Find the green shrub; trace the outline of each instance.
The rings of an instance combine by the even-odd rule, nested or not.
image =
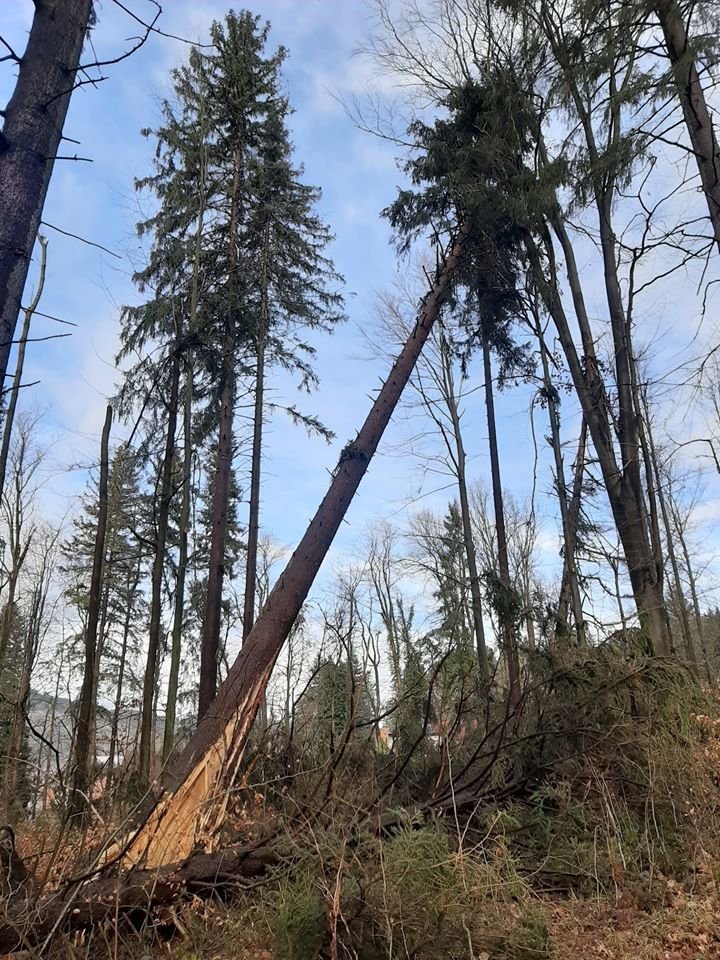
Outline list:
[[[317,888],[316,879],[309,873],[300,872],[283,880],[274,898],[274,911],[271,920],[275,960],[316,960],[319,956],[326,937],[324,907]]]

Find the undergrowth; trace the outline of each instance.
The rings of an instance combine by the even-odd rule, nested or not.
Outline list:
[[[365,738],[346,736],[338,754],[306,756],[292,777],[271,775],[272,756],[268,752],[256,769],[258,784],[244,786],[272,816],[279,860],[265,878],[223,903],[192,902],[142,934],[143,949],[188,960],[232,956],[289,960],[333,960],[337,958],[405,960],[557,960],[568,955],[553,936],[548,907],[562,897],[590,898],[647,912],[669,903],[679,890],[716,881],[720,859],[719,746],[713,718],[718,714],[717,703],[680,664],[607,645],[593,650],[570,650],[562,657],[538,654],[531,662],[525,697],[516,710],[496,702],[473,727],[463,718],[463,735],[439,745],[423,740],[409,758],[373,751]]]

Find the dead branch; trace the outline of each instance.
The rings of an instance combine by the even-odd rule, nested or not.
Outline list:
[[[41,897],[33,902],[22,898],[6,901],[4,911],[0,918],[0,954],[42,944],[55,934],[81,930],[106,920],[114,921],[147,915],[156,908],[200,893],[204,895],[237,886],[241,881],[262,875],[278,859],[270,847],[254,844],[228,847],[215,854],[195,853],[183,863],[170,865],[157,870],[132,870],[120,876],[106,876]]]

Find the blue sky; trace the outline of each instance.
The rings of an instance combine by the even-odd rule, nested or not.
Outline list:
[[[369,10],[360,0],[270,1],[248,6],[272,22],[271,42],[289,48],[285,74],[294,114],[290,122],[298,160],[304,165],[306,182],[323,188],[320,211],[337,237],[330,252],[345,280],[349,323],[332,336],[317,340],[321,390],[309,397],[283,390],[285,398],[319,414],[338,437],[330,447],[277,417],[268,429],[264,521],[273,535],[290,544],[296,541],[322,495],[339,450],[360,425],[387,365],[373,358],[364,337],[375,322],[375,293],[391,283],[398,264],[387,225],[378,214],[394,198],[400,179],[394,147],[357,129],[339,101],[364,94],[376,84],[371,63],[353,53],[368,35]],[[53,445],[52,468],[45,496],[56,514],[64,512],[85,480],[84,470],[63,472],[63,468],[95,463],[106,398],[112,391],[119,305],[137,300],[129,276],[142,255],[133,231],[141,209],[131,184],[149,169],[154,144],[138,132],[158,120],[160,100],[169,92],[169,70],[187,56],[187,44],[152,35],[144,47],[123,63],[105,69],[109,77],[95,89],[87,85],[74,93],[65,131],[82,145],[68,144],[68,151],[92,158],[92,163],[57,162],[43,220],[109,248],[118,258],[47,229],[49,241],[47,280],[40,310],[79,324],[71,338],[31,346],[25,381],[41,380],[24,399],[45,411],[44,428]],[[392,453],[404,434],[390,430],[389,455],[373,465],[350,516],[354,528],[377,515],[393,513],[414,489],[406,457]],[[165,4],[162,29],[194,41],[206,41],[209,22],[224,15],[227,3],[171,0]],[[99,58],[117,55],[135,30],[125,14],[107,0],[98,5],[99,21],[92,38]],[[21,48],[32,17],[32,0],[3,1],[4,32]],[[63,332],[52,321],[36,319],[35,334]],[[7,67],[0,77],[3,95],[11,89],[13,71]],[[151,8],[137,1],[132,7],[140,14]]]
[[[378,213],[392,200],[401,181],[394,147],[357,129],[339,101],[363,95],[380,81],[391,95],[393,82],[376,78],[371,62],[353,53],[368,38],[370,10],[361,0],[267,0],[246,5],[272,22],[271,43],[290,50],[284,74],[295,113],[290,123],[298,161],[304,164],[306,182],[323,188],[320,211],[337,237],[330,252],[345,281],[349,322],[333,336],[318,341],[319,391],[310,397],[295,395],[287,383],[275,381],[275,394],[319,415],[338,437],[330,447],[277,417],[267,431],[262,525],[278,540],[295,545],[325,491],[340,449],[359,427],[388,364],[373,357],[365,339],[375,324],[375,292],[390,285],[397,270],[406,271],[391,248],[389,229]],[[24,395],[24,403],[44,409],[43,435],[52,448],[44,504],[57,517],[72,509],[97,453],[106,397],[113,392],[118,309],[137,298],[129,277],[141,261],[133,226],[141,216],[132,181],[149,170],[154,145],[138,131],[157,122],[161,98],[170,93],[169,70],[187,56],[187,44],[155,35],[130,60],[105,68],[108,78],[95,89],[87,85],[74,94],[65,131],[82,144],[67,146],[93,162],[57,162],[44,215],[47,222],[101,244],[118,255],[113,256],[49,230],[48,273],[41,311],[78,323],[71,338],[30,346],[25,381],[41,381]],[[379,517],[403,518],[406,502],[418,494],[418,463],[408,455],[407,437],[416,428],[401,415],[390,429],[340,533],[333,556],[348,556],[370,522]],[[504,483],[520,498],[528,495],[533,484],[531,434],[528,411],[529,387],[499,395],[498,406]],[[685,289],[664,291],[643,305],[648,314],[644,336],[659,360],[685,356],[696,307],[687,307]],[[206,41],[210,21],[222,18],[229,4],[212,0],[165,0],[161,29],[192,41]],[[113,2],[101,0],[92,44],[101,59],[117,56],[138,29]],[[556,516],[548,496],[551,491],[543,412],[538,410],[536,428],[541,455],[537,486],[545,507],[541,554],[549,571],[557,565]],[[467,442],[472,477],[486,479],[489,475],[481,394],[468,399]],[[21,49],[33,14],[32,0],[0,0],[3,33]],[[601,278],[580,248],[581,265],[600,312]],[[671,402],[666,419],[682,434],[689,430],[688,412]],[[0,65],[0,99],[5,99],[13,84],[13,68]],[[707,519],[715,524],[720,502],[711,490],[703,506]],[[425,484],[423,504],[438,505],[449,497]],[[36,320],[35,335],[60,332],[50,320]],[[150,16],[152,4],[131,0],[131,8],[141,15]],[[706,550],[708,562],[716,556],[713,545]],[[569,400],[567,423],[574,422]]]

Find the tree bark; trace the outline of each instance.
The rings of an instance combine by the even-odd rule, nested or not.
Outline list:
[[[649,400],[646,392],[636,388],[636,394],[639,411],[643,414],[644,426],[641,433],[648,477],[648,486],[651,490],[651,502],[659,505],[665,533],[665,548],[671,567],[678,609],[677,613],[680,624],[687,661],[695,675],[699,677],[699,667],[693,641],[672,530],[671,519],[666,496],[662,484],[662,479],[652,432]],[[657,552],[662,556],[662,545],[658,528],[656,535],[658,543]],[[658,568],[662,570],[662,558]]]
[[[178,537],[178,570],[176,579],[171,648],[171,655],[162,750],[163,766],[167,761],[174,747],[185,602],[185,585],[188,561],[188,534],[190,522],[192,458],[192,408],[194,381],[192,360],[189,352],[185,358],[185,381],[183,427],[183,488]],[[205,114],[202,108],[200,118],[199,130],[203,139],[200,164],[198,208],[193,261],[188,329],[192,332],[196,330],[200,287],[199,280],[206,201],[207,166]]]
[[[682,522],[671,493],[668,496],[670,513],[684,559],[691,595],[699,645],[702,653],[706,672],[709,682],[713,684],[713,671],[708,654],[703,618],[701,612],[695,577],[693,570]]]
[[[201,643],[201,655],[198,720],[203,718],[216,693],[217,681],[223,587],[225,567],[225,547],[233,449],[233,420],[235,387],[234,364],[234,336],[231,345],[226,343],[222,392],[220,401],[218,439],[211,516],[211,541],[206,604]]]
[[[268,309],[268,286],[269,226],[265,232],[262,257],[260,314],[257,333],[256,360],[256,385],[254,409],[253,436],[247,546],[243,625],[243,643],[249,634],[255,620],[255,610],[259,524],[260,486],[264,405],[264,378],[266,339],[269,324]]]
[[[444,334],[441,328],[439,339],[440,352],[442,367],[444,397],[452,425],[455,445],[455,454],[460,511],[463,530],[464,545],[469,575],[473,624],[480,677],[485,691],[489,687],[490,675],[484,626],[476,550],[473,535],[466,477],[466,458],[456,395],[453,380],[452,367]]]
[[[576,541],[577,519],[573,520],[568,500],[560,432],[560,415],[558,405],[558,394],[552,382],[548,360],[548,352],[542,331],[538,325],[536,332],[539,341],[543,376],[543,383],[548,409],[556,476],[556,483],[564,543],[564,557],[563,588],[566,583],[575,625],[577,643],[584,643],[585,631],[576,560]],[[581,483],[583,469],[578,459],[578,475]],[[581,431],[584,435],[585,426],[584,422]],[[558,610],[558,620],[562,619]],[[584,449],[582,455],[584,461]]]
[[[60,142],[81,53],[91,14],[92,0],[35,0],[33,22],[26,49],[20,61],[17,82],[12,96],[4,112],[5,118],[0,138],[0,396],[4,390],[8,363],[34,243]]]
[[[24,320],[19,342],[16,366],[12,386],[9,391],[10,398],[7,410],[4,418],[2,444],[0,451],[0,496],[4,489],[11,438],[23,373],[27,342],[33,315],[39,304],[43,291],[46,273],[47,251],[47,240],[39,234],[38,238],[41,253],[39,277],[37,290],[30,305],[24,312]]]
[[[501,483],[492,373],[489,342],[486,334],[483,330],[482,344],[485,384],[485,394],[494,509],[498,555],[497,559],[500,582],[507,591],[512,589],[510,574],[502,488]],[[509,686],[509,701],[512,707],[519,703],[520,695],[520,672],[518,654],[513,625],[502,611],[498,611]]]
[[[178,566],[175,590],[170,666],[166,706],[162,753],[163,765],[168,761],[174,746],[177,709],[177,702],[182,645],[182,635],[185,607],[185,585],[188,562],[188,536],[190,520],[192,459],[193,452],[191,435],[193,382],[192,372],[188,362],[185,388],[183,437],[183,491],[179,523]]]
[[[355,440],[347,445],[342,452],[329,489],[306,532],[278,580],[218,694],[171,771],[175,792],[154,808],[132,842],[126,858],[131,861],[145,860],[150,867],[185,857],[198,839],[206,843],[223,817],[223,806],[243,755],[248,736],[278,653],[282,648],[398,402],[450,288],[451,281],[460,260],[470,225],[464,224],[448,250],[434,284],[424,300],[415,325]]]
[[[173,493],[173,473],[179,393],[181,328],[178,323],[176,341],[172,346],[170,394],[168,403],[167,428],[164,455],[161,472],[160,489],[153,564],[151,578],[151,602],[148,647],[143,684],[138,771],[140,786],[145,788],[149,785],[155,744],[154,710],[160,642],[162,611],[162,592],[170,509]]]
[[[677,91],[705,195],[715,240],[720,250],[720,149],[695,62],[688,48],[688,37],[680,6],[676,0],[655,0],[654,8],[663,33]]]
[[[529,241],[528,249],[538,287],[557,331],[597,456],[608,498],[623,549],[641,626],[660,655],[670,655],[670,641],[665,613],[662,584],[658,582],[655,560],[650,547],[644,505],[636,499],[636,484],[626,477],[616,459],[606,389],[600,373],[572,246],[558,213],[552,224],[563,250],[570,287],[584,350],[583,363],[578,354],[557,286],[557,270],[549,234],[544,240],[551,270],[551,281],[544,276],[537,252]],[[623,456],[628,457],[629,453],[627,446]]]
[[[41,898],[28,909],[28,903],[24,896],[4,904],[0,927],[0,953],[25,950],[30,946],[42,947],[54,933],[67,934],[107,921],[144,917],[155,908],[177,903],[184,898],[207,896],[209,891],[236,887],[240,878],[252,878],[260,876],[277,861],[277,856],[270,848],[256,845],[228,847],[214,855],[195,853],[186,862],[173,864],[159,870],[134,870],[120,877],[113,875],[96,878],[84,884],[64,885],[60,891]]]
[[[102,579],[108,511],[109,442],[113,411],[108,405],[101,440],[100,472],[99,481],[99,505],[85,638],[85,662],[74,748],[74,766],[71,794],[69,800],[69,816],[78,819],[85,815],[90,779],[90,749],[95,703],[96,673],[97,665],[96,650],[98,639],[98,624],[102,599]]]
[[[573,486],[572,493],[568,507],[568,523],[570,540],[574,556],[577,552],[577,534],[580,515],[582,495],[582,486],[585,467],[587,432],[587,424],[583,416],[581,424],[580,434],[574,468]],[[558,604],[557,625],[556,630],[561,631],[564,624],[567,628],[568,609],[571,607],[572,597],[567,555],[563,567],[560,595]],[[577,562],[575,562],[576,572],[577,577]]]
[[[198,722],[202,719],[216,694],[223,586],[225,567],[225,548],[233,450],[233,423],[235,396],[235,352],[236,346],[235,317],[228,315],[226,319],[227,328],[223,351],[222,386],[218,414],[218,438],[211,518],[211,541],[206,606],[202,632],[198,716]],[[229,237],[231,284],[236,284],[237,256],[237,229],[240,176],[240,157],[237,151],[234,160],[234,179],[232,191]]]
[[[128,578],[127,589],[128,589],[124,623],[123,624],[123,635],[116,687],[114,707],[108,755],[108,761],[107,786],[111,784],[118,749],[120,713],[122,706],[122,698],[127,660],[127,654],[133,610],[133,600],[139,585],[141,570],[141,558],[139,557],[132,581]]]

